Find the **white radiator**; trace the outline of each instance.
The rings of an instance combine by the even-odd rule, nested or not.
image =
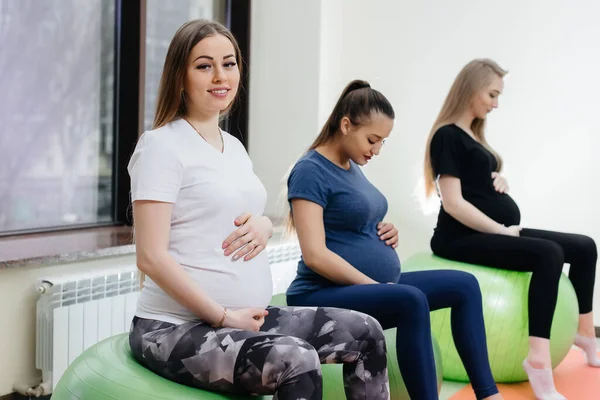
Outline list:
[[[138,271],[135,265],[101,271],[67,276],[56,279],[41,280],[38,284],[38,289],[41,294],[37,304],[36,353],[36,367],[42,371],[43,386],[53,390],[70,363],[89,347],[102,340],[111,336],[129,331],[139,294],[139,284]],[[272,269],[274,294],[284,292],[295,276],[297,262],[300,257],[300,250],[296,241],[267,246],[268,258]]]

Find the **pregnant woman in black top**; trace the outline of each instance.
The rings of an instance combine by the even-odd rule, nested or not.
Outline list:
[[[591,238],[580,235],[521,228],[519,207],[508,194],[508,185],[501,174],[502,159],[487,143],[484,133],[485,116],[498,106],[498,96],[503,92],[503,78],[506,72],[490,59],[473,60],[464,67],[455,80],[429,136],[425,159],[425,175],[427,196],[437,189],[442,202],[437,224],[431,243],[432,250],[436,255],[458,261],[511,270],[533,272],[529,292],[529,322],[530,348],[528,356],[523,365],[537,398],[544,400],[565,399],[555,389],[552,377],[549,337],[557,298],[559,279],[565,262],[570,264],[569,277],[575,289],[579,303],[579,329],[575,344],[585,351],[589,366],[600,367],[600,362],[597,358],[592,308],[597,253],[596,244]]]

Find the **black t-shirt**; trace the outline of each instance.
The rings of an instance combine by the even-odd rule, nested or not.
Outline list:
[[[462,197],[469,202],[493,220],[506,226],[516,225],[520,224],[520,212],[518,206],[508,194],[502,194],[495,191],[491,174],[497,169],[497,160],[485,147],[456,125],[452,124],[441,127],[435,134],[432,140],[430,151],[433,170],[435,176],[448,175],[461,179]],[[436,233],[467,234],[475,232],[452,217],[441,206],[436,229]]]

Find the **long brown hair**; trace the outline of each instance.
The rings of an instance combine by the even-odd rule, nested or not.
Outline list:
[[[424,160],[424,174],[426,198],[433,193],[435,185],[435,178],[431,162],[430,149],[432,138],[440,127],[454,123],[468,110],[475,95],[491,83],[492,77],[497,76],[502,78],[508,73],[492,60],[488,59],[475,59],[464,66],[457,76],[449,92],[428,136]],[[490,147],[485,137],[485,119],[475,118],[471,125],[471,129],[477,140],[493,154],[498,163],[497,172],[502,169],[502,160],[499,154]]]
[[[343,118],[347,117],[353,126],[359,126],[368,121],[373,113],[379,113],[385,115],[391,119],[395,119],[395,113],[392,106],[386,97],[378,91],[372,88],[369,83],[363,80],[352,80],[344,89],[333,109],[331,114],[326,121],[317,137],[307,151],[313,150],[322,145],[333,140],[340,129],[340,124]],[[295,227],[290,206],[285,222],[285,229],[288,234],[294,233]],[[287,191],[285,189],[283,195],[286,195]]]
[[[229,39],[234,47],[236,62],[241,76],[243,71],[242,66],[243,62],[239,46],[233,34],[223,25],[215,21],[196,19],[183,24],[176,32],[169,46],[164,65],[158,92],[157,103],[153,126],[154,129],[161,127],[168,123],[185,116],[187,112],[186,96],[183,90],[188,58],[194,46],[206,37],[221,35]],[[238,97],[238,95],[227,108],[221,112],[221,116],[226,115],[235,103]]]

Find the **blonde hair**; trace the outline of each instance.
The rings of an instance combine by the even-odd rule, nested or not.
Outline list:
[[[353,126],[359,126],[368,121],[372,113],[379,113],[386,116],[391,119],[395,119],[395,114],[392,105],[382,93],[372,88],[369,83],[363,80],[353,80],[345,87],[326,122],[323,126],[318,136],[308,149],[307,152],[316,148],[334,139],[340,128],[340,124],[343,118],[347,117]],[[291,204],[284,223],[286,234],[290,235],[294,233],[295,227],[291,209]],[[287,179],[292,168],[291,167],[284,179],[285,186],[282,195],[282,199],[287,205]]]
[[[440,127],[454,123],[468,110],[475,95],[490,84],[494,76],[503,77],[508,73],[492,60],[488,59],[475,59],[464,66],[457,76],[445,100],[441,110],[434,123],[427,140],[424,161],[425,194],[427,198],[434,192],[435,184],[435,178],[431,161],[430,148],[433,137]],[[498,165],[497,172],[502,169],[502,160],[498,153],[489,146],[485,137],[485,119],[475,118],[470,127],[477,140],[495,156]]]

